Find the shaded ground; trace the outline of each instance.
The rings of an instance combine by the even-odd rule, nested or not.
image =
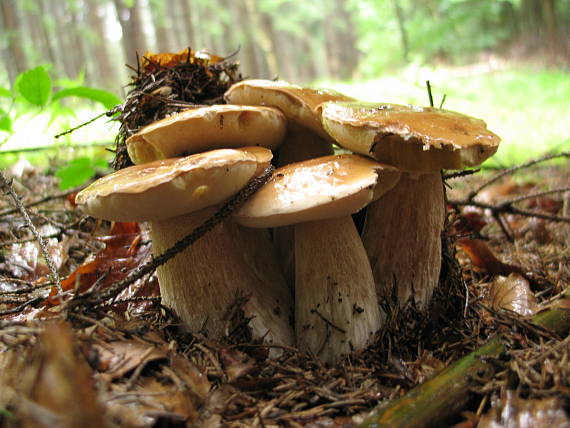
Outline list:
[[[146,276],[130,285],[115,298],[104,293],[150,256],[147,232],[132,224],[116,227],[84,217],[56,188],[56,180],[31,168],[12,172],[13,186],[25,205],[39,200],[42,194],[48,199],[28,209],[34,225],[46,239],[48,250],[62,278],[64,291],[59,293],[50,286],[50,270],[40,257],[41,249],[20,213],[12,209],[6,186],[0,208],[1,261],[0,266],[0,418],[3,426],[155,426],[258,427],[269,426],[355,427],[376,404],[395,399],[487,341],[496,332],[504,333],[508,351],[495,361],[498,368],[493,374],[470,379],[469,400],[460,413],[447,415],[446,424],[498,426],[505,409],[511,409],[510,419],[524,413],[527,418],[547,417],[546,422],[560,427],[568,423],[567,407],[570,399],[570,342],[527,321],[528,317],[547,305],[570,284],[570,224],[552,220],[554,216],[568,216],[569,165],[555,166],[542,165],[511,174],[481,190],[476,200],[488,209],[464,205],[468,194],[489,179],[489,174],[448,179],[450,204],[446,259],[440,287],[427,319],[410,307],[402,313],[389,313],[389,325],[366,351],[352,355],[334,367],[324,366],[318,359],[289,348],[272,348],[244,341],[240,330],[220,344],[200,335],[183,332],[172,313],[160,306],[156,278]],[[549,218],[514,216],[507,212],[511,206],[538,212]],[[535,194],[539,196],[517,201],[518,196]],[[80,276],[71,273],[83,264]],[[555,193],[541,194],[547,189],[560,189]]]

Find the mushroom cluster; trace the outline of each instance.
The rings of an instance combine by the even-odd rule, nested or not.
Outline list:
[[[440,169],[478,165],[496,151],[499,140],[480,120],[438,109],[363,103],[333,91],[305,88],[280,81],[246,80],[232,86],[224,96],[229,104],[191,109],[149,125],[127,140],[128,152],[135,166],[121,170],[92,184],[77,196],[77,203],[90,215],[111,220],[150,221],[154,254],[164,252],[215,212],[217,206],[243,187],[249,179],[261,173],[276,152],[277,169],[268,183],[249,199],[236,214],[157,270],[163,303],[174,310],[191,330],[206,330],[210,337],[219,338],[231,331],[226,314],[232,300],[241,293],[248,298],[243,310],[254,337],[262,338],[268,343],[294,345],[330,363],[368,344],[375,332],[382,328],[385,316],[378,301],[388,297],[402,306],[411,300],[420,308],[425,309],[438,282],[441,259],[441,235],[444,219],[444,196]],[[350,215],[368,207],[362,236],[358,231]],[[342,147],[345,154],[334,154],[336,145]]]

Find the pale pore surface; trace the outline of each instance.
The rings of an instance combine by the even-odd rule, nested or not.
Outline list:
[[[364,248],[351,217],[347,217],[295,225],[295,247],[296,267],[295,290],[295,327],[298,347],[303,351],[310,351],[326,362],[333,363],[343,355],[364,347],[383,323],[383,318],[380,313],[371,270]]]
[[[412,296],[420,309],[426,308],[438,283],[441,266],[441,235],[444,223],[445,209],[443,187],[440,172],[418,175],[413,177],[409,174],[403,174],[395,187],[369,206],[362,238],[373,272],[378,296],[391,302],[396,297],[400,306],[405,305]]]
[[[247,317],[253,316],[250,325],[256,338],[265,337],[265,343],[289,345],[294,343],[291,322],[292,308],[291,297],[279,269],[267,231],[243,228],[230,221],[225,221],[214,228],[199,240],[162,266],[157,269],[163,303],[174,310],[192,331],[198,331],[203,327],[211,338],[218,339],[231,330],[232,324],[224,317],[238,296],[250,296],[243,309]],[[153,241],[153,253],[157,255],[163,253],[213,214],[217,208],[209,208],[196,213],[160,222],[151,222],[151,233]]]

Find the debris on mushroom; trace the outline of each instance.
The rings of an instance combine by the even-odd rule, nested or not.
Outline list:
[[[231,331],[232,327],[225,316],[237,297],[248,298],[242,309],[246,318],[252,318],[249,324],[254,337],[263,338],[267,343],[293,344],[293,333],[289,323],[292,313],[291,299],[268,239],[260,240],[231,221],[225,221],[215,227],[199,240],[157,269],[163,303],[174,310],[192,331],[206,330],[210,338],[217,339]],[[77,195],[76,202],[88,214],[103,219],[125,221],[150,221],[153,251],[156,256],[168,249],[216,212],[218,205],[240,190],[252,178],[258,175],[269,165],[272,155],[267,148],[247,147],[239,149],[220,149],[181,158],[166,159],[122,169],[93,183]]]
[[[339,103],[328,102],[319,106],[323,126],[339,145],[345,148],[374,158],[381,162],[400,168],[403,172],[398,184],[377,201],[368,207],[362,238],[372,266],[378,294],[403,306],[411,300],[420,309],[426,309],[438,282],[441,265],[441,236],[445,214],[443,185],[440,170],[444,168],[461,168],[478,165],[496,152],[500,138],[487,129],[484,121],[461,114],[433,108],[355,102]]]
[[[186,155],[221,148],[231,148],[247,146],[262,146],[275,150],[283,140],[286,128],[286,118],[278,109],[267,107],[225,105],[204,106],[185,110],[146,126],[141,130],[126,140],[127,150],[133,163],[138,164],[160,159]]]
[[[383,318],[378,305],[371,268],[361,241],[350,215],[359,210],[394,186],[401,175],[393,168],[386,167],[374,161],[358,155],[334,155],[286,165],[276,170],[272,179],[257,192],[235,215],[235,221],[249,227],[271,227],[294,224],[295,272],[295,325],[297,344],[301,350],[313,353],[325,362],[334,363],[343,355],[365,346],[377,330],[382,326]]]

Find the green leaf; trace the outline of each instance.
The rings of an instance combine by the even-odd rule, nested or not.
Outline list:
[[[38,106],[44,106],[48,101],[51,91],[51,79],[48,73],[42,66],[38,66],[38,67],[25,71],[18,76],[16,82],[16,89],[29,103]]]
[[[13,96],[12,92],[8,89],[3,87],[0,87],[0,97],[10,98],[14,97]]]
[[[98,102],[104,105],[105,108],[110,109],[121,103],[121,99],[113,93],[98,89],[82,86],[78,86],[76,87],[63,89],[55,93],[52,100],[56,101],[62,98],[72,96],[83,98]]]
[[[0,131],[3,131],[11,133],[12,131],[12,121],[8,113],[1,109],[0,110]]]
[[[59,186],[61,190],[64,190],[82,185],[94,176],[96,171],[90,158],[86,157],[80,157],[72,160],[65,166],[58,169],[55,174],[60,180]]]

